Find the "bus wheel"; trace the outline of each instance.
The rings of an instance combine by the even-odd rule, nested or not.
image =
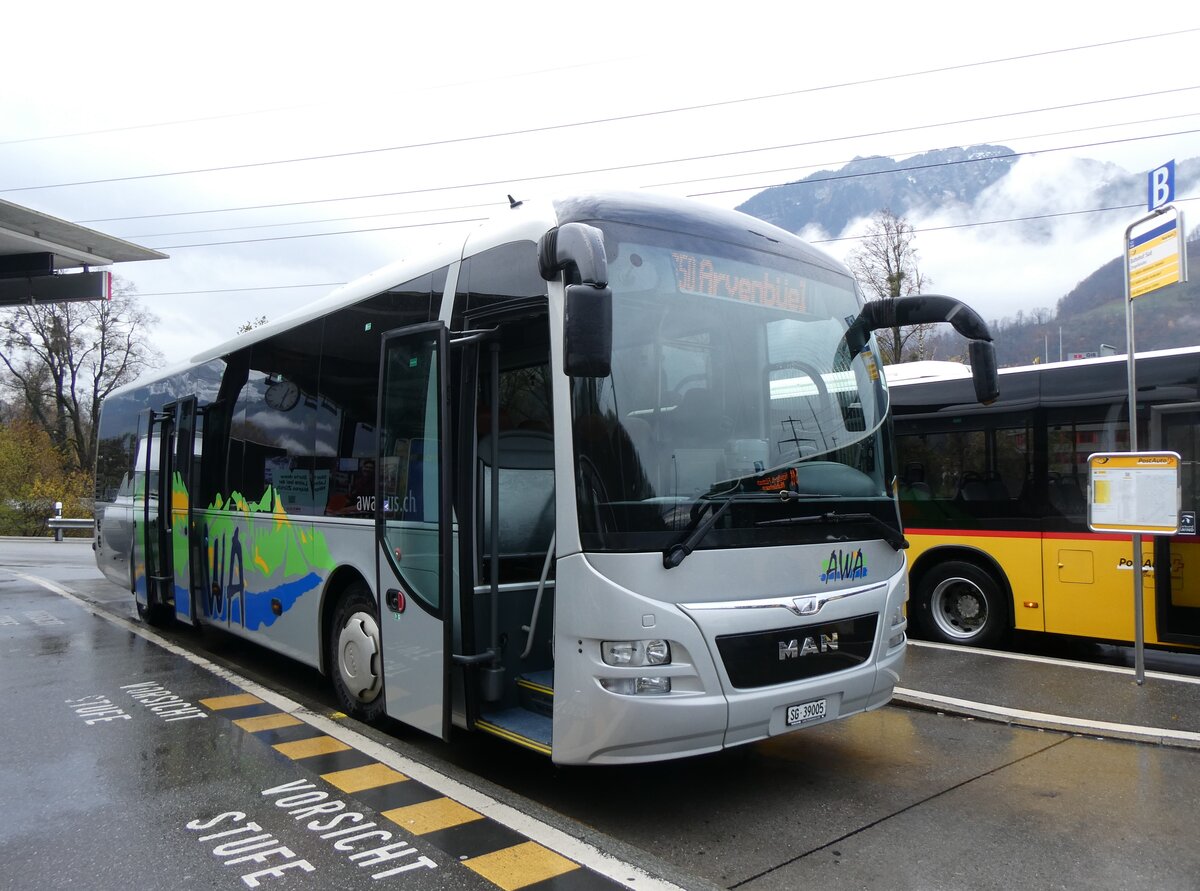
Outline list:
[[[160,629],[169,627],[173,624],[175,614],[172,606],[164,604],[152,604],[146,607],[135,601],[138,617],[149,626]]]
[[[1007,630],[1006,611],[1002,588],[990,574],[974,564],[962,561],[949,561],[935,567],[923,576],[917,592],[916,614],[917,624],[926,636],[945,643],[975,646],[989,645],[998,642]]]
[[[380,629],[377,621],[374,600],[365,585],[353,585],[344,595],[337,607],[330,639],[330,657],[329,662],[333,688],[342,710],[352,717],[368,722],[382,718],[385,708],[383,688]]]

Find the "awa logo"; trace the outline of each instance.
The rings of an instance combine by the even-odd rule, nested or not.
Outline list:
[[[823,571],[819,579],[825,583],[840,581],[867,578],[868,572],[861,548],[855,551],[844,551],[840,549],[834,549],[826,562],[822,564]]]

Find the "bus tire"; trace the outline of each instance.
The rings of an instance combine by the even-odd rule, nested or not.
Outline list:
[[[1003,587],[991,574],[974,563],[953,560],[936,565],[921,577],[916,593],[915,618],[918,629],[929,639],[945,643],[972,646],[988,646],[999,642],[1008,632],[1007,611]]]
[[[168,628],[173,624],[175,615],[173,606],[159,603],[144,606],[139,602],[135,602],[138,617],[149,626],[158,629]]]
[[[340,707],[347,715],[369,723],[382,718],[385,712],[382,669],[381,638],[375,601],[366,585],[360,582],[349,587],[336,607],[329,639],[329,666],[333,689]]]

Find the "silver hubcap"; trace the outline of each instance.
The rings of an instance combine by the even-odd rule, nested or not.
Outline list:
[[[337,668],[343,683],[348,691],[361,702],[370,702],[378,695],[381,684],[379,668],[380,634],[379,629],[373,617],[367,613],[355,612],[339,633]]]
[[[965,641],[977,636],[985,626],[988,618],[987,600],[980,588],[973,581],[957,577],[944,580],[933,591],[930,604],[932,617],[939,630],[949,638]]]

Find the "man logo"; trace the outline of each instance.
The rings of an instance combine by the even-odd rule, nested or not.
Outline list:
[[[828,634],[820,634],[815,639],[811,636],[804,638],[803,643],[797,639],[778,642],[779,654],[779,660],[784,661],[814,654],[834,652],[839,649],[838,632],[832,632]]]

